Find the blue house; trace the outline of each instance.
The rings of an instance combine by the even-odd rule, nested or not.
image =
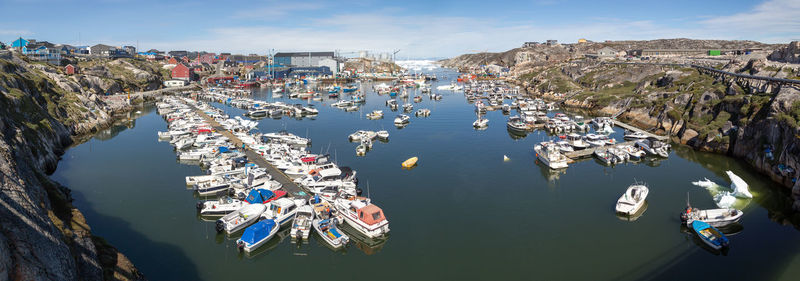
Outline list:
[[[24,47],[28,45],[29,41],[24,39],[20,37],[20,38],[12,42],[11,47],[14,48],[20,48]]]

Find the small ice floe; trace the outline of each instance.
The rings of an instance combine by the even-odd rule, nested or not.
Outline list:
[[[510,158],[508,156],[504,155],[503,156],[503,160],[504,162],[509,161],[510,161]]]

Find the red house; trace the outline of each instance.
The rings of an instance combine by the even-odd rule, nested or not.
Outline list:
[[[175,57],[172,57],[168,60],[168,64],[178,64],[178,62],[176,58]]]
[[[69,64],[65,67],[65,71],[67,75],[72,75],[76,73],[77,73],[77,71],[76,67],[70,64]]]
[[[183,64],[177,64],[177,66],[172,69],[171,73],[172,79],[180,80],[191,81],[192,73],[192,72],[188,67]]]

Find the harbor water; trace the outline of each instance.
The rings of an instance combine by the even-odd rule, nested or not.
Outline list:
[[[151,280],[239,280],[260,279],[337,280],[693,280],[796,280],[800,273],[800,222],[786,216],[791,207],[784,190],[733,158],[698,152],[676,145],[668,158],[610,166],[588,159],[571,164],[568,169],[555,173],[537,162],[532,146],[551,137],[540,131],[520,137],[507,132],[506,117],[499,111],[489,111],[489,129],[479,131],[472,128],[476,113],[461,93],[435,90],[437,85],[448,85],[457,73],[437,68],[440,80],[432,84],[433,91],[444,95],[442,101],[432,101],[426,96],[413,109],[430,108],[430,117],[413,117],[409,125],[399,130],[392,124],[396,114],[383,104],[390,97],[372,92],[370,82],[360,86],[367,94],[367,102],[359,111],[349,112],[330,106],[333,100],[313,101],[274,99],[268,90],[256,90],[253,97],[264,100],[314,104],[320,112],[314,119],[260,119],[261,132],[285,130],[312,139],[311,153],[329,153],[340,166],[349,166],[358,172],[360,188],[384,211],[390,223],[390,238],[380,241],[353,240],[345,250],[333,251],[313,234],[310,243],[293,244],[287,236],[288,227],[251,256],[240,254],[235,248],[235,238],[215,233],[213,222],[199,217],[194,204],[200,199],[185,187],[184,176],[204,174],[200,167],[178,163],[171,145],[157,140],[156,131],[166,131],[166,122],[150,107],[66,152],[52,178],[73,190],[74,204],[84,213],[95,235],[100,235],[126,255]],[[686,207],[687,193],[694,208],[717,208],[708,190],[690,183],[705,178],[728,187],[727,169],[747,181],[755,198],[736,202],[745,213],[741,225],[730,231],[731,248],[724,254],[707,248],[679,222],[679,214]],[[634,181],[645,182],[650,188],[646,212],[633,220],[614,214],[615,201]],[[377,142],[364,157],[355,156],[356,143],[349,142],[347,136],[357,130],[383,130],[390,131],[389,142]],[[419,157],[418,166],[410,170],[400,169],[401,162],[413,156]],[[233,117],[247,111],[214,102]],[[375,109],[384,110],[384,119],[368,120],[365,115]]]

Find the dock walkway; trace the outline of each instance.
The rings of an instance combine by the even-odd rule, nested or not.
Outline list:
[[[668,140],[670,138],[667,136],[662,136],[656,135],[636,127],[617,120],[616,119],[612,119],[613,123],[614,122],[615,126],[621,127],[627,130],[635,131],[640,132],[648,136],[648,137],[652,137],[662,141]]]
[[[600,147],[590,147],[585,149],[568,152],[563,153],[564,155],[573,160],[590,157],[592,157],[593,153],[598,149],[601,149],[611,147],[611,146],[604,146]],[[633,141],[627,141],[615,144],[613,146],[626,145],[634,145],[636,141],[635,140]]]
[[[307,199],[309,195],[289,177],[266,160],[259,154],[247,146],[244,151],[249,161],[253,162],[260,167],[265,168],[273,178],[275,180],[282,184],[282,189],[286,191],[290,197],[302,198]],[[242,148],[243,142],[232,133],[224,128],[212,118],[196,107],[192,106],[195,111],[203,118],[218,132],[232,141],[232,143],[238,148]]]

